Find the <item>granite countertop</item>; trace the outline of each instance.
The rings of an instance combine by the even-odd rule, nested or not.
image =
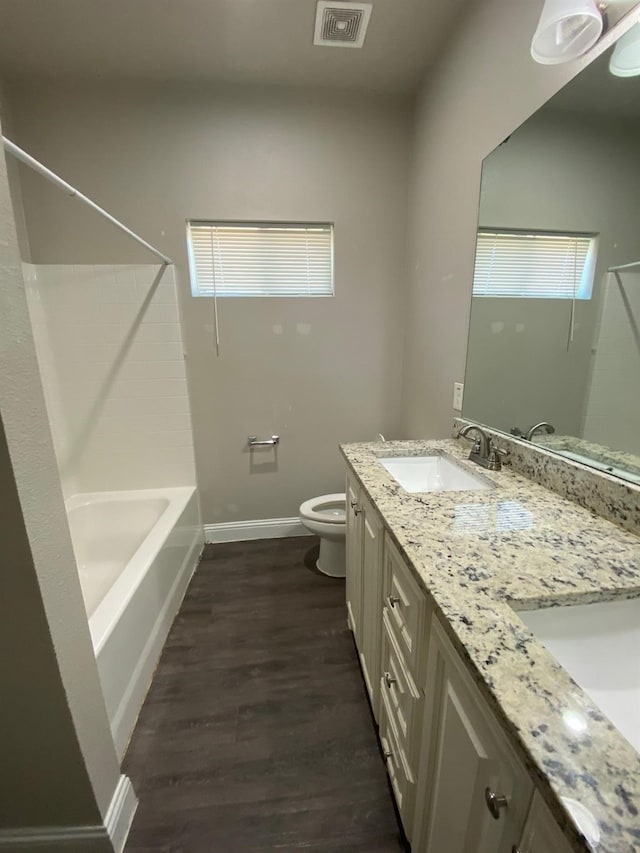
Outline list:
[[[597,461],[606,466],[611,466],[629,472],[634,475],[640,476],[640,457],[629,452],[618,450],[580,438],[568,435],[554,434],[550,435],[536,434],[532,440],[536,445],[557,451],[565,450],[576,453]]]
[[[634,535],[504,467],[500,472],[488,472],[468,460],[469,445],[452,439],[440,441],[409,441],[343,445],[340,449],[420,583],[433,599],[441,622],[576,850],[606,853],[640,853],[640,756],[521,621],[516,611],[548,606],[640,596],[640,540]],[[421,455],[427,452],[444,452],[468,470],[493,482],[495,489],[407,494],[378,461],[379,456]],[[558,798],[574,799],[589,810],[599,824],[600,842],[591,846],[578,832]],[[576,720],[575,714],[587,724],[578,733],[564,721]]]

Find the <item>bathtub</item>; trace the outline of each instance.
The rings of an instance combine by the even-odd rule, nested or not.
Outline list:
[[[97,664],[118,758],[123,757],[168,632],[204,545],[195,486],[174,488],[78,494],[68,499],[66,504],[72,540]]]

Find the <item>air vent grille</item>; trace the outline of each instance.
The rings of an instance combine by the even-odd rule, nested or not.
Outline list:
[[[363,44],[373,4],[367,3],[335,2],[328,0],[319,0],[317,6],[314,45],[361,48]]]
[[[323,40],[354,42],[357,41],[360,26],[363,14],[361,10],[346,11],[330,8],[324,10],[322,33]]]

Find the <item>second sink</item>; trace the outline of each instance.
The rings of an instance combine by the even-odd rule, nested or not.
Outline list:
[[[382,465],[407,492],[459,491],[488,489],[491,485],[486,479],[474,475],[458,465],[449,457],[439,454],[433,454],[422,456],[394,457],[384,457],[379,459]]]
[[[636,749],[640,753],[640,668],[638,664],[637,652],[640,642],[640,598],[627,600],[549,608],[532,611],[518,612],[519,617]],[[580,722],[573,714],[566,722],[575,729]]]

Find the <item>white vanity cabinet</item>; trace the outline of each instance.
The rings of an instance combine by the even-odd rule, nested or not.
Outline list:
[[[552,814],[542,799],[539,793],[535,792],[532,799],[529,812],[519,844],[513,847],[511,853],[572,853],[572,848],[558,826]]]
[[[381,746],[400,817],[414,853],[570,853],[571,848],[533,784],[478,687],[435,614],[434,600],[421,586],[352,473],[347,474],[347,560],[346,593],[349,624],[354,633],[363,674],[379,730]]]
[[[346,591],[348,618],[358,649],[362,670],[376,722],[379,718],[380,643],[382,624],[381,620],[383,559],[383,526],[378,514],[351,476],[347,476],[347,502]]]
[[[363,517],[360,505],[360,490],[352,476],[347,475],[346,488],[346,599],[348,624],[353,633],[358,649],[361,645],[362,609],[362,525]]]
[[[430,615],[425,593],[419,586],[389,535],[385,533],[382,622],[380,694],[380,737],[389,776],[405,832],[410,839],[416,796],[416,785],[420,752],[420,737],[424,713],[424,692],[418,685],[422,683],[427,656],[427,625]]]
[[[431,632],[426,691],[432,698],[426,708],[420,772],[417,794],[420,807],[417,811],[412,841],[415,853],[513,853],[521,837],[533,790],[533,783],[514,753],[440,624],[434,618]]]

